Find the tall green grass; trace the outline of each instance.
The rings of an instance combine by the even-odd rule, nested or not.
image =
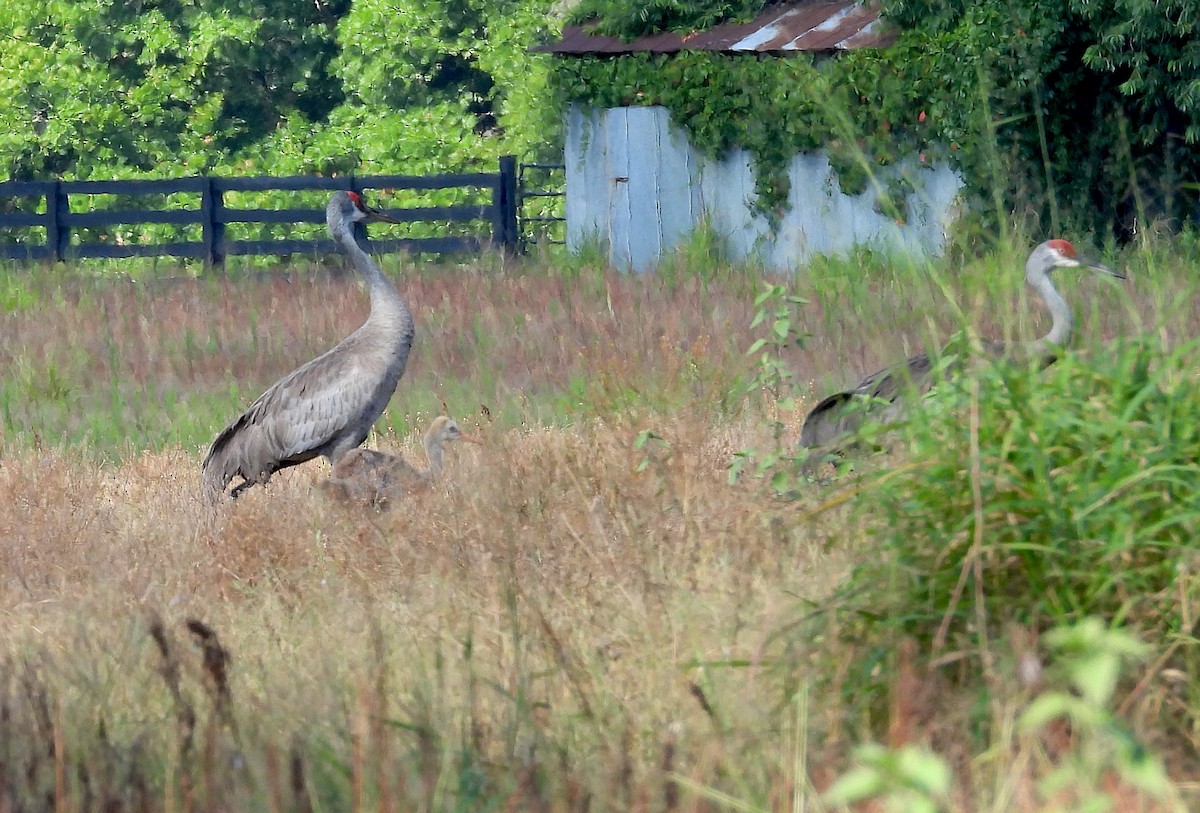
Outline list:
[[[1045,371],[1021,364],[980,363],[971,376],[934,389],[904,430],[905,459],[882,484],[869,490],[864,510],[877,513],[887,524],[886,545],[895,555],[883,572],[905,610],[899,630],[956,646],[988,631],[979,627],[980,618],[991,619],[993,635],[1007,623],[1066,623],[1097,614],[1121,623],[1180,630],[1188,625],[1179,614],[1192,602],[1189,549],[1200,524],[1200,384],[1193,371],[1200,346],[1193,340],[1171,348],[1155,337],[1131,337],[1086,353],[1069,353]],[[963,594],[963,573],[979,581],[976,594]]]
[[[847,708],[856,710],[864,735],[880,737],[889,723],[889,686],[902,648],[914,642],[929,664],[947,704],[964,703],[960,712],[980,749],[1012,721],[994,707],[1009,692],[1029,689],[1016,682],[1022,660],[1044,630],[1099,620],[1151,644],[1153,668],[1120,684],[1121,710],[1140,704],[1159,729],[1160,745],[1193,753],[1200,748],[1200,688],[1195,629],[1200,600],[1195,543],[1200,526],[1200,383],[1195,370],[1200,344],[1191,339],[1176,342],[1164,331],[1096,341],[1064,354],[1051,366],[972,357],[963,372],[918,397],[904,422],[888,431],[867,429],[888,453],[858,462],[863,471],[833,486],[855,499],[852,525],[864,554],[834,600],[787,634],[832,636],[854,651],[853,664],[839,679]],[[1179,677],[1176,685],[1159,682],[1166,673]]]

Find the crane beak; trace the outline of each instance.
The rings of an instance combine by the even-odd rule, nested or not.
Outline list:
[[[1080,262],[1083,266],[1118,279],[1126,280],[1126,275],[1120,271],[1099,263],[1088,260]]]
[[[381,222],[397,224],[401,222],[377,207],[371,206],[363,206],[367,216],[362,220],[365,222]]]
[[[480,439],[473,435],[462,432],[459,437],[459,440],[469,443],[479,445],[483,445],[483,443]]]

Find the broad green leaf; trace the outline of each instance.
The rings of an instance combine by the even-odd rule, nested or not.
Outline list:
[[[877,770],[871,767],[863,766],[856,766],[838,778],[826,791],[822,798],[825,803],[831,805],[846,805],[878,795],[884,788],[884,784]]]

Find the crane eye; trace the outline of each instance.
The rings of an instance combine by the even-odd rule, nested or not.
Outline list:
[[[1076,251],[1072,244],[1068,241],[1064,239],[1054,239],[1048,241],[1048,245],[1061,255],[1068,258],[1076,259]]]

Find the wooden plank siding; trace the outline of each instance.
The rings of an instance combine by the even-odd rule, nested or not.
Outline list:
[[[818,151],[793,155],[786,168],[790,185],[788,203],[774,224],[756,208],[755,168],[751,154],[736,146],[717,159],[692,146],[684,131],[672,125],[669,111],[663,107],[596,108],[572,105],[567,114],[565,147],[567,247],[575,252],[587,247],[604,249],[615,268],[651,271],[702,226],[712,231],[731,260],[758,262],[778,271],[793,271],[816,255],[847,253],[856,244],[916,254],[936,254],[942,250],[963,181],[944,160],[924,165],[915,154],[891,167],[877,170],[881,187],[902,174],[914,185],[905,200],[907,217],[899,221],[879,207],[880,187],[871,184],[865,191],[845,195],[827,156]]]
[[[373,252],[478,253],[493,248],[508,252],[519,252],[518,209],[520,205],[516,158],[504,156],[496,173],[461,173],[425,176],[383,175],[336,177],[254,177],[244,178],[200,177],[148,180],[32,181],[0,182],[0,258],[61,261],[74,258],[168,256],[203,259],[208,266],[220,266],[228,256],[337,253],[335,244],[329,239],[278,239],[232,240],[226,238],[228,224],[324,224],[325,209],[294,208],[276,209],[230,207],[224,202],[227,193],[348,189],[361,192],[372,189],[428,191],[471,188],[490,198],[486,202],[390,209],[386,212],[401,223],[478,223],[479,234],[372,240],[369,247]],[[171,224],[201,227],[201,240],[117,245],[109,242],[72,242],[73,230],[144,224]],[[84,195],[159,196],[195,196],[195,208],[72,210],[72,198]],[[44,229],[44,242],[17,241],[13,229]],[[40,213],[23,210],[13,204],[16,199],[39,199]]]

